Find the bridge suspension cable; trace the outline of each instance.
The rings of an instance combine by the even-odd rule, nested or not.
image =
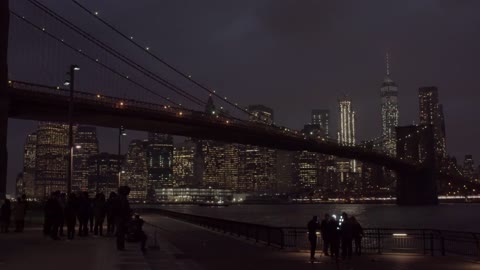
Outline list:
[[[60,43],[74,51],[92,62],[97,64],[108,70],[114,74],[124,79],[145,90],[154,95],[159,97],[168,102],[176,106],[180,106],[180,104],[173,101],[169,98],[165,97],[150,89],[138,82],[122,74],[118,71],[110,67],[105,64],[100,62],[95,58],[88,55],[80,49],[75,48],[75,47],[64,40],[56,36],[48,31],[44,28],[37,25],[36,24],[15,12],[15,11],[11,10],[10,12],[13,16],[26,23],[35,29],[41,32]]]
[[[205,102],[192,95],[158,75],[148,70],[139,64],[113,48],[93,36],[60,15],[41,3],[35,0],[26,0],[36,7],[51,17],[90,42],[104,50],[113,56],[134,69],[170,90],[174,92],[196,104],[200,106],[204,106],[207,104]]]
[[[222,97],[215,92],[211,90],[202,83],[198,81],[193,79],[188,75],[179,69],[170,64],[160,57],[155,54],[151,52],[150,48],[141,45],[130,37],[126,35],[113,25],[105,20],[99,17],[98,12],[94,12],[75,0],[70,0],[75,4],[84,11],[94,18],[98,20],[103,24],[132,44],[146,53],[185,79],[189,81],[197,86],[211,95],[216,97],[244,113],[252,117],[257,118],[257,117],[247,110],[243,108],[236,103],[234,103],[228,100],[227,97]]]

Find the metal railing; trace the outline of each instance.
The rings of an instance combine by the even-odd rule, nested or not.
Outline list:
[[[387,253],[399,253],[420,254],[432,256],[440,255],[443,256],[460,256],[480,260],[480,233],[427,229],[406,229],[384,228],[365,228],[362,240],[362,252],[378,254]],[[176,212],[163,209],[153,208],[155,209],[143,209],[146,211],[162,215],[194,224],[213,230],[278,247],[282,249],[299,251],[308,250],[310,245],[308,240],[306,228],[292,227],[276,227],[222,219]],[[320,250],[323,246],[323,241],[319,234],[317,238],[317,246]]]

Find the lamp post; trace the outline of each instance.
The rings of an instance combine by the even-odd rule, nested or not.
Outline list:
[[[68,114],[69,132],[69,152],[70,156],[69,160],[67,178],[67,194],[70,194],[72,190],[73,166],[73,147],[74,149],[73,140],[73,120],[74,98],[75,74],[75,72],[81,69],[76,65],[71,65],[68,73],[67,74],[69,78],[65,81],[64,85],[69,87],[70,91],[69,106]]]
[[[121,155],[121,148],[122,136],[127,136],[127,134],[125,128],[122,126],[120,126],[118,136],[118,156],[120,159]],[[121,161],[119,161],[118,166],[118,183],[120,187],[120,183],[121,173],[124,173],[124,171],[121,171]]]

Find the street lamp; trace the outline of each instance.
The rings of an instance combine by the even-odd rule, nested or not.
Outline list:
[[[73,123],[74,90],[75,82],[75,72],[81,69],[76,65],[71,65],[68,73],[67,74],[69,78],[64,82],[64,86],[69,86],[70,90],[69,107],[68,113],[69,131],[69,144],[70,158],[68,166],[67,192],[67,194],[70,194],[72,190],[73,166]]]
[[[118,187],[120,187],[121,183],[121,174],[124,174],[126,172],[123,170],[121,171],[119,171],[118,174]]]
[[[118,136],[118,155],[119,159],[121,156],[121,148],[122,136],[127,136],[126,129],[122,126],[120,126]],[[118,182],[120,186],[120,174],[125,172],[123,171],[121,171],[121,162],[119,162],[118,165]]]

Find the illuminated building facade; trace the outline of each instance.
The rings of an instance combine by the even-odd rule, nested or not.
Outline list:
[[[355,140],[356,136],[355,131],[355,111],[353,110],[352,103],[351,99],[346,96],[342,97],[344,98],[339,99],[339,108],[340,122],[338,136],[338,143],[342,145],[349,146],[355,146]]]
[[[118,172],[118,169],[122,162],[124,157],[118,155],[106,153],[101,153],[94,155],[90,156],[87,162],[88,167],[89,171],[88,182],[88,192],[92,195],[102,192],[108,197],[111,192],[117,192],[119,181],[122,176],[121,172]]]
[[[471,180],[472,180],[475,178],[476,174],[474,162],[473,157],[472,155],[465,155],[464,161],[463,164],[463,171],[462,169],[463,176]]]
[[[129,146],[128,152],[125,158],[123,166],[123,171],[125,171],[121,175],[120,185],[126,185],[130,187],[131,191],[129,197],[132,201],[145,201],[147,198],[148,178],[147,157],[144,144],[145,145],[144,141],[138,140],[133,140]]]
[[[437,87],[423,87],[419,89],[420,125],[432,125],[433,127],[435,142],[435,150],[438,156],[443,158],[446,157],[446,137],[445,122],[443,110],[443,106],[439,102],[439,98],[438,91]]]
[[[382,127],[383,147],[383,151],[389,155],[394,156],[396,152],[396,138],[395,129],[399,123],[398,93],[398,88],[394,81],[390,77],[389,57],[387,53],[387,70],[386,75],[381,87],[381,111]]]
[[[98,154],[99,148],[97,136],[96,129],[95,127],[85,126],[78,126],[74,135],[74,143],[75,147],[73,149],[73,167],[72,190],[73,192],[82,191],[87,191],[89,186],[89,166],[88,162],[90,157],[94,155]]]
[[[151,201],[155,201],[155,190],[162,188],[173,187],[173,166],[174,156],[173,137],[169,135],[156,133],[148,133],[148,139],[145,146],[147,162],[148,176],[148,199]]]
[[[196,186],[196,182],[195,165],[197,149],[197,144],[190,140],[184,140],[186,141],[174,147],[174,151],[173,154],[174,158],[173,165],[173,179],[175,187],[192,187]]]
[[[202,141],[202,152],[204,167],[202,181],[204,187],[221,188],[225,188],[230,189],[235,188],[238,182],[239,172],[239,144],[226,144],[221,142],[211,141]]]
[[[67,185],[67,168],[69,160],[68,137],[68,125],[56,123],[45,122],[41,122],[38,127],[37,134],[36,154],[35,161],[35,197],[40,198],[45,198],[52,192],[59,190],[66,193]]]
[[[240,165],[237,185],[236,190],[240,192],[262,192],[271,191],[276,184],[275,174],[276,164],[276,155],[275,150],[263,147],[247,145],[240,145],[239,160],[238,164]],[[250,105],[247,110],[251,113],[250,121],[268,125],[273,124],[273,110],[263,105]]]
[[[311,124],[320,126],[320,135],[323,137],[327,137],[327,139],[330,135],[329,127],[330,117],[330,111],[325,109],[314,109],[316,110],[312,110],[311,118]]]
[[[28,198],[35,198],[35,178],[36,158],[37,136],[36,132],[28,135],[24,146],[23,161],[22,186],[21,194],[16,195],[21,195],[25,194]]]
[[[318,186],[319,161],[317,153],[305,151],[297,152],[295,163],[296,171],[296,183],[300,189],[310,189],[314,188]]]
[[[282,150],[276,150],[276,167],[275,172],[276,176],[275,178],[276,180],[274,184],[273,191],[280,193],[284,193],[289,192],[294,182],[294,161],[296,153],[294,152]]]

